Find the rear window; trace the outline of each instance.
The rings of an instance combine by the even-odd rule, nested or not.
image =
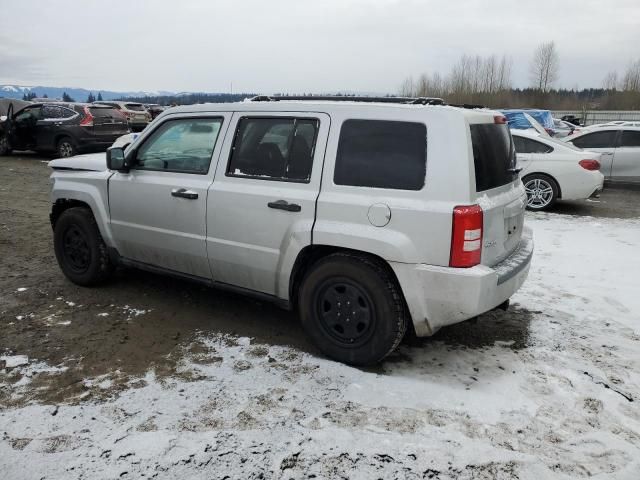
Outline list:
[[[94,117],[110,117],[121,118],[122,114],[118,111],[110,107],[97,107],[93,106],[89,108],[91,113]]]
[[[470,126],[473,151],[476,182],[476,191],[479,192],[499,187],[511,183],[519,177],[515,169],[516,160],[514,145],[507,125],[499,124],[473,124]]]
[[[622,132],[621,147],[640,147],[640,131],[626,130]]]
[[[125,104],[125,106],[128,110],[137,111],[145,111],[145,110],[142,104],[128,103],[129,104]]]
[[[426,126],[421,123],[394,121],[362,120],[347,120],[342,125],[335,165],[334,182],[338,185],[408,190],[421,190],[425,184],[427,136]]]

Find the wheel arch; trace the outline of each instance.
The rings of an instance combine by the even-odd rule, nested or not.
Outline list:
[[[305,247],[300,251],[295,261],[290,275],[289,286],[289,296],[291,307],[295,309],[298,303],[298,297],[299,289],[306,276],[317,262],[333,254],[342,253],[365,258],[378,264],[387,272],[396,284],[401,295],[406,309],[406,301],[399,281],[396,274],[387,261],[378,255],[368,252],[334,245],[314,244]],[[410,326],[412,321],[408,321]],[[408,308],[407,315],[409,315]]]

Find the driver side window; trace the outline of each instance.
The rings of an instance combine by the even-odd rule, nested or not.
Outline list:
[[[137,151],[134,168],[140,170],[166,171],[199,174],[207,174],[213,152],[223,120],[222,118],[186,118],[188,119],[168,120],[156,129]]]

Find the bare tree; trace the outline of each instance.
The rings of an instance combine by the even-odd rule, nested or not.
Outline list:
[[[615,71],[611,71],[604,77],[602,85],[604,89],[609,90],[616,90],[618,86],[618,73]]]
[[[536,50],[530,68],[530,72],[532,81],[534,87],[544,92],[549,91],[554,82],[558,79],[559,65],[559,60],[554,41],[539,44]]]
[[[640,59],[629,65],[622,79],[621,88],[623,91],[627,91],[640,92]]]

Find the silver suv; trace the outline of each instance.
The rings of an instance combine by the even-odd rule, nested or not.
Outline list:
[[[383,102],[348,101],[294,100],[249,101],[233,104],[207,104],[174,108],[160,115],[126,150],[111,147],[106,156],[53,160],[52,219],[56,257],[64,274],[79,286],[103,283],[119,264],[173,275],[271,300],[286,308],[298,310],[302,324],[315,344],[328,356],[347,363],[363,365],[378,362],[395,349],[409,327],[419,336],[429,336],[442,327],[508,304],[508,299],[526,279],[533,250],[531,234],[523,225],[526,194],[518,176],[512,139],[504,117],[494,111],[474,110],[389,99]]]

